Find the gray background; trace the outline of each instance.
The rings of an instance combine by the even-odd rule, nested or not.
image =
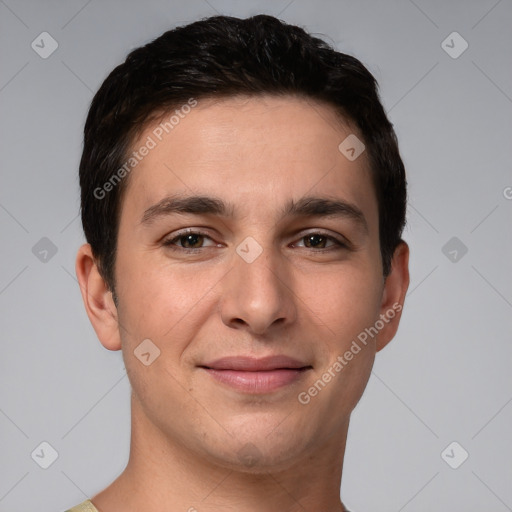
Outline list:
[[[243,17],[265,12],[302,26],[363,61],[379,81],[383,102],[396,129],[408,175],[410,200],[405,238],[411,246],[411,283],[399,332],[390,345],[379,353],[365,394],[353,415],[348,441],[341,494],[347,506],[355,512],[443,511],[458,512],[512,510],[512,371],[511,314],[512,300],[511,174],[512,93],[512,1],[318,1],[293,0],[245,2],[210,0],[184,2],[153,0],[145,2],[0,0],[0,147],[1,181],[0,196],[1,256],[0,275],[1,345],[0,370],[0,511],[61,511],[99,492],[123,470],[129,454],[129,385],[120,352],[109,352],[100,345],[85,314],[74,271],[75,252],[83,240],[78,212],[79,196],[77,177],[83,125],[90,99],[109,71],[133,49],[175,26],[218,13]],[[44,60],[30,45],[45,30],[59,43],[56,51]],[[59,454],[48,470],[37,465],[50,455],[38,446],[46,440]],[[457,59],[447,54],[461,51],[463,40],[446,38],[456,30],[470,46]],[[463,448],[470,457],[455,470],[447,464],[460,462]],[[453,440],[460,444],[446,456],[440,455]],[[47,241],[46,236],[58,250],[53,255]]]

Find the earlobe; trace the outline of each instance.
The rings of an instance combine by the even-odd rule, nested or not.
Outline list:
[[[91,244],[84,244],[79,248],[76,259],[75,269],[86,311],[90,321],[102,345],[109,350],[121,350],[121,343],[117,313],[117,309],[112,298],[112,294],[100,273],[95,259],[92,253]]]
[[[401,241],[394,251],[391,270],[385,281],[381,304],[380,317],[384,326],[378,333],[376,347],[377,352],[383,349],[393,338],[397,331],[400,320],[409,283],[409,249],[408,245],[405,241]]]

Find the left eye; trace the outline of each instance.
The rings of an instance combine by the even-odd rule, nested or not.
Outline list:
[[[325,243],[329,241],[335,246],[345,247],[345,244],[333,237],[325,234],[319,233],[311,233],[299,238],[305,241],[305,247],[314,249],[319,248],[323,249],[327,247],[325,247]]]

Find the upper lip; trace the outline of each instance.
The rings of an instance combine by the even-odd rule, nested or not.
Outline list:
[[[275,355],[262,358],[258,358],[243,356],[232,356],[224,357],[199,366],[209,369],[222,370],[249,371],[266,371],[278,369],[295,369],[310,368],[312,366],[291,357],[283,355]]]

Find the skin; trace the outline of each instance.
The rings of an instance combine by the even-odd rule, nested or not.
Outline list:
[[[132,432],[129,463],[121,476],[91,500],[101,512],[162,511],[208,512],[228,509],[244,512],[344,511],[339,492],[350,415],[367,385],[376,353],[393,338],[399,325],[400,311],[390,320],[306,406],[296,396],[311,387],[362,332],[397,304],[403,305],[409,282],[407,243],[400,243],[394,254],[391,274],[383,280],[378,230],[378,207],[365,153],[350,162],[337,147],[354,129],[336,116],[330,106],[299,98],[265,96],[202,101],[131,171],[122,206],[115,273],[118,308],[99,273],[88,243],[78,250],[76,270],[88,316],[104,348],[122,351],[131,387]],[[263,356],[284,353],[314,366],[297,381],[269,394],[249,395],[220,384],[196,365],[227,355]],[[235,216],[177,214],[158,217],[148,224],[140,223],[145,211],[164,197],[176,193],[215,196],[233,204]],[[288,201],[305,195],[343,200],[362,210],[368,226],[367,233],[349,218],[282,217],[280,211]],[[190,241],[197,253],[185,253],[187,237],[175,240],[174,251],[161,242],[174,239],[182,228],[200,228],[208,236]],[[133,355],[137,346],[147,337],[162,351],[148,367]],[[263,252],[250,264],[235,251],[247,236],[255,238]],[[322,239],[321,235],[347,238],[350,248],[337,247],[333,241]],[[133,147],[138,149],[157,124],[148,126]],[[312,246],[304,236],[320,232]],[[248,451],[254,455],[249,465],[242,455]]]

